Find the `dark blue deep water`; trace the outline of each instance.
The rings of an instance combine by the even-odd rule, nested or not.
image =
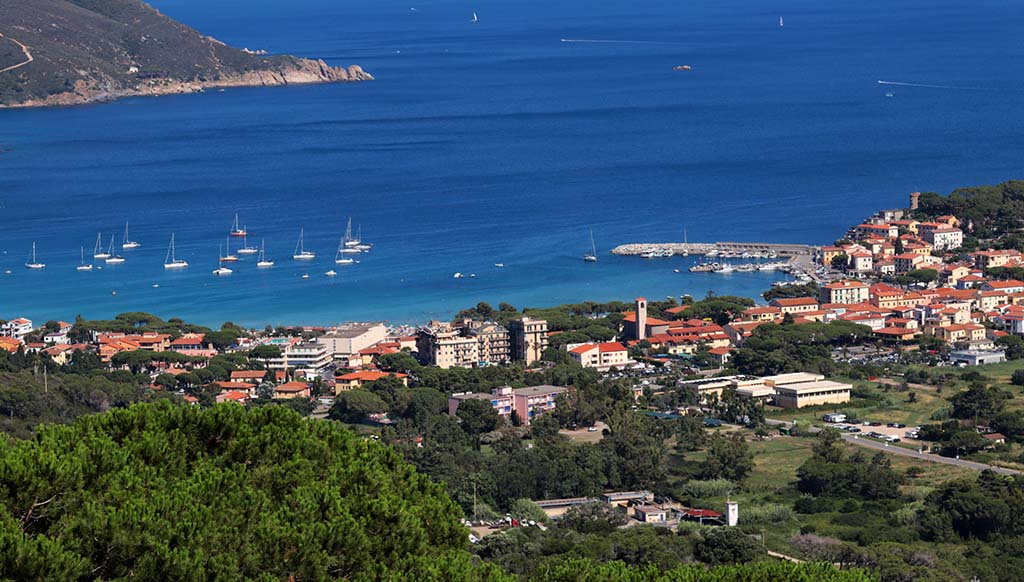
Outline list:
[[[611,257],[606,250],[626,241],[679,240],[685,228],[691,241],[748,240],[819,243],[834,240],[852,223],[880,207],[903,206],[910,190],[938,191],[1020,177],[1024,164],[1024,47],[1018,36],[1024,3],[951,0],[828,2],[804,0],[585,2],[581,1],[323,0],[158,0],[158,9],[230,44],[322,58],[335,65],[360,64],[378,78],[366,84],[234,90],[61,109],[0,111],[0,242],[0,306],[0,319],[24,314],[37,319],[106,316],[132,309],[214,324],[228,319],[248,324],[319,323],[375,318],[413,322],[446,315],[481,300],[527,305],[716,292],[755,295],[772,281],[767,274],[675,274],[686,259],[655,261]],[[263,273],[244,260],[229,278],[213,278],[218,249],[236,211],[279,266]],[[119,233],[127,219],[143,248],[126,253],[128,263],[90,273],[76,273],[80,245],[90,249],[98,231]],[[350,215],[376,249],[328,280],[336,243]],[[161,264],[172,231],[191,269],[166,273]],[[301,226],[319,260],[298,265],[289,258]],[[591,226],[602,258],[596,265],[581,263]],[[23,267],[34,239],[47,269],[32,273]],[[877,80],[940,86],[878,85]],[[691,72],[672,72],[677,64],[692,64]],[[454,280],[456,270],[478,277]]]

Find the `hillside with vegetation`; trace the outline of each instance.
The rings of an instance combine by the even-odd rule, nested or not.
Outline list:
[[[228,46],[164,15],[141,0],[6,0],[0,3],[0,106],[65,105],[107,100],[125,96],[194,92],[213,87],[269,85],[369,80],[373,78],[358,67],[334,68],[321,61],[284,55],[270,56]]]

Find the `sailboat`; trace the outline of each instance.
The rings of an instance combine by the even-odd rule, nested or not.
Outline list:
[[[473,11],[471,21],[472,23],[476,23],[478,22],[478,18],[476,13],[474,12]]]
[[[94,249],[94,253],[93,258],[102,260],[110,258],[111,254],[108,252],[102,249],[101,233],[98,233]]]
[[[268,268],[274,266],[274,261],[267,260],[265,256],[265,241],[261,241],[261,246],[259,251],[259,255],[257,263],[257,268]]]
[[[780,16],[779,21],[779,28],[784,27],[783,17]]]
[[[221,266],[216,269],[212,271],[212,274],[219,276],[224,275],[229,275],[233,273],[231,269]],[[220,262],[225,262],[225,257],[223,254],[223,246],[219,247]]]
[[[221,254],[219,261],[223,263],[224,262],[237,262],[239,258],[235,255],[232,255],[230,249],[230,238],[226,238],[227,248],[227,254]],[[223,251],[223,248],[220,249]]]
[[[304,229],[300,229],[300,235],[297,244],[293,253],[293,260],[311,260],[315,259],[315,252],[304,250]]]
[[[257,254],[260,250],[257,248],[248,246],[247,241],[247,237],[243,237],[243,246],[236,250],[237,254],[242,255],[248,255]]]
[[[593,236],[592,229],[590,229],[590,238],[592,247],[591,252],[583,255],[583,260],[586,262],[597,262],[596,247]]]
[[[84,260],[84,245],[81,248],[81,260],[80,265],[76,267],[76,271],[90,271],[94,268],[92,264],[86,264]]]
[[[370,243],[363,243],[361,236],[361,226],[360,224],[356,237],[354,247],[355,248],[363,252],[366,252],[372,249],[374,246]]]
[[[119,255],[113,254],[114,242],[114,236],[112,233],[110,244],[107,252],[108,258],[105,259],[105,263],[110,264],[120,264],[125,262],[125,259]]]
[[[38,262],[36,255],[36,244],[33,240],[32,247],[32,252],[31,259],[24,265],[30,269],[42,269],[46,267],[45,263]]]
[[[247,235],[247,231],[245,227],[239,227],[239,220],[238,215],[239,214],[235,213],[234,220],[232,227],[229,234],[234,237],[244,237]]]
[[[138,248],[141,246],[138,242],[130,240],[128,234],[128,223],[126,220],[126,223],[122,245],[122,249],[128,250]]]
[[[346,238],[342,238],[337,249],[336,254],[335,263],[339,265],[350,265],[356,263],[353,258],[345,256],[345,253],[350,250],[345,246],[347,242]]]
[[[175,235],[172,234],[164,265],[165,269],[177,269],[189,267],[188,261],[176,259],[175,254]]]
[[[356,254],[363,252],[357,247],[361,243],[360,239],[352,236],[352,220],[350,216],[343,239],[338,251],[339,253]]]

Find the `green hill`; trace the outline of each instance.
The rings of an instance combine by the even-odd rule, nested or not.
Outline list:
[[[140,0],[6,0],[0,3],[0,106],[68,105],[106,100],[127,96],[194,92],[216,87],[274,85],[370,80],[371,76],[355,65],[346,69],[332,67],[321,61],[288,56],[268,56],[230,47],[166,16]]]

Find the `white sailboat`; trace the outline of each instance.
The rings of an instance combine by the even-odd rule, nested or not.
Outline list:
[[[780,16],[779,21],[779,28],[784,27],[784,24],[783,17]]]
[[[583,255],[583,260],[586,262],[597,262],[596,246],[594,240],[593,236],[592,229],[590,229],[590,238],[592,247],[591,252]]]
[[[120,264],[125,262],[125,259],[119,255],[113,254],[114,242],[115,237],[112,233],[110,244],[107,252],[108,258],[105,259],[105,263],[110,264]]]
[[[261,246],[259,251],[259,255],[257,263],[257,268],[268,268],[274,266],[274,261],[267,260],[265,256],[265,241],[261,241]]]
[[[90,271],[94,268],[92,264],[86,264],[84,260],[84,245],[81,248],[81,260],[80,265],[76,267],[76,271]]]
[[[102,247],[101,233],[98,233],[94,249],[94,253],[93,258],[103,260],[108,258],[111,256],[110,252],[105,251]]]
[[[234,272],[232,270],[223,266],[221,266],[216,269],[212,271],[212,274],[219,276],[232,274]],[[225,262],[225,257],[223,254],[223,246],[219,247],[220,262]]]
[[[231,254],[230,247],[230,238],[226,238],[227,254],[221,254],[219,260],[221,263],[228,262],[236,262],[239,260],[237,256]],[[223,252],[223,247],[221,247],[221,252]]]
[[[243,246],[236,251],[238,255],[250,255],[259,253],[259,248],[255,247],[250,247],[247,243],[247,236],[243,236]]]
[[[335,263],[339,265],[351,265],[355,263],[354,259],[345,255],[349,249],[345,245],[347,241],[346,238],[342,238],[336,252]]]
[[[352,236],[352,220],[350,216],[343,239],[338,251],[339,253],[352,254],[357,254],[363,251],[358,247],[361,243],[360,238]]]
[[[46,267],[45,263],[39,262],[36,255],[36,244],[33,240],[32,247],[32,252],[31,259],[24,265],[30,269],[42,269]]]
[[[247,235],[247,231],[245,227],[239,227],[239,218],[237,213],[235,213],[233,224],[229,234],[235,237],[243,237]]]
[[[300,229],[300,236],[293,254],[293,260],[311,260],[315,259],[315,252],[306,250],[304,247],[304,229]]]
[[[165,269],[176,269],[185,268],[189,266],[188,262],[176,258],[175,253],[175,235],[172,234],[164,265]]]
[[[478,22],[478,18],[476,13],[474,12],[473,11],[471,21],[472,23],[476,23]]]
[[[337,272],[332,269],[333,270],[329,270],[324,274],[328,277],[333,277],[337,275]]]
[[[128,230],[128,223],[126,220],[126,223],[122,245],[122,249],[126,249],[127,250],[139,248],[141,245],[137,242],[129,239]]]

